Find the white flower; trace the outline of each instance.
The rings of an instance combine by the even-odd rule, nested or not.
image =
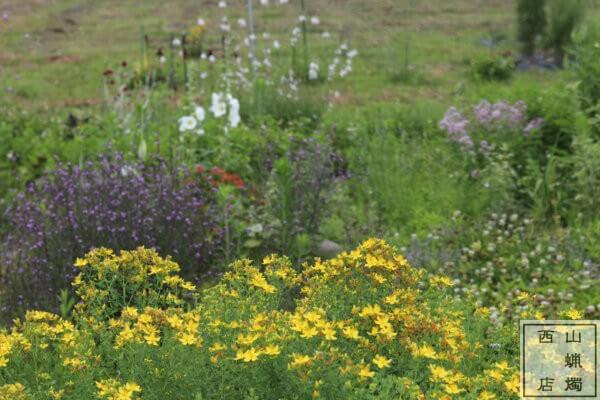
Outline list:
[[[212,96],[212,102],[211,106],[209,110],[212,112],[215,117],[221,117],[225,115],[227,110],[226,109],[226,103],[225,103],[223,94],[219,93],[213,93]]]
[[[280,47],[280,42],[278,40],[274,40],[273,42],[273,46],[275,49],[279,49]]]
[[[259,223],[253,225],[248,227],[247,230],[248,233],[251,234],[259,233],[263,231],[263,225]]]
[[[269,4],[269,1],[267,0],[260,0],[261,5],[265,6]]]
[[[204,121],[205,117],[205,111],[203,107],[201,106],[197,106],[196,105],[194,114],[198,122],[200,122]]]
[[[238,20],[238,25],[242,28],[246,28],[247,24],[245,19],[241,18],[239,19]]]
[[[331,36],[331,35],[328,31],[324,31],[322,34],[322,37],[325,38],[330,38]]]
[[[207,78],[208,74],[207,72],[203,72],[200,74],[200,78],[203,80]]]
[[[205,24],[205,20],[202,18],[198,18],[197,21],[197,25],[199,25],[204,26]]]
[[[311,17],[310,21],[312,25],[319,25],[320,23],[320,19],[318,17],[314,16],[312,17]]]
[[[196,119],[192,116],[185,116],[183,117],[182,117],[178,120],[179,124],[179,132],[183,132],[195,129],[197,125],[197,123]]]
[[[166,60],[166,58],[164,56],[160,56],[159,61],[159,63],[164,64]]]
[[[202,136],[206,133],[205,132],[203,128],[200,128],[196,130],[196,134],[200,136]]]
[[[353,58],[357,56],[358,55],[358,51],[355,49],[351,50],[347,53],[347,55],[349,58]]]
[[[239,109],[240,107],[239,100],[229,95],[228,94],[228,99],[230,108],[229,115],[229,122],[230,126],[236,128],[239,124],[241,119],[240,118]]]
[[[172,42],[172,45],[176,47],[180,46],[181,44],[181,40],[178,38],[174,38]]]
[[[226,8],[227,6],[226,2],[224,1],[219,1],[218,6],[220,8]]]
[[[208,58],[209,62],[213,63],[216,62],[216,58],[215,56],[211,54]]]
[[[308,74],[309,80],[314,80],[318,79],[319,66],[317,63],[313,62],[311,62],[309,66],[309,72]]]
[[[226,16],[224,16],[221,21],[220,27],[222,31],[229,32],[231,28],[231,27]]]
[[[298,19],[300,23],[302,23],[306,22],[307,18],[305,17],[307,16],[301,15]]]
[[[279,0],[280,4],[288,4],[289,0],[280,0],[280,2]]]

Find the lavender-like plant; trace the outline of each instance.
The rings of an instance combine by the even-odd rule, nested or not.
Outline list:
[[[75,274],[73,262],[94,247],[107,247],[116,251],[134,249],[139,246],[153,247],[163,256],[170,255],[180,264],[184,275],[197,277],[207,271],[221,241],[222,229],[214,211],[215,203],[210,189],[203,189],[193,182],[191,173],[185,168],[172,167],[162,160],[147,164],[126,162],[120,155],[103,157],[97,162],[88,162],[83,167],[64,165],[29,185],[16,199],[5,215],[10,227],[0,243],[0,295],[3,302],[1,311],[5,316],[25,308],[56,309],[59,290],[68,287]]]

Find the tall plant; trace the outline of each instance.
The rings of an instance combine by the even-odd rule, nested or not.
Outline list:
[[[553,51],[555,64],[562,67],[565,53],[565,49],[572,41],[572,35],[573,31],[579,22],[583,19],[585,8],[585,4],[583,0],[554,0],[549,3],[549,27],[546,39],[546,46]]]
[[[535,51],[536,38],[541,35],[542,35],[546,26],[545,0],[517,0],[517,12],[518,34],[518,39],[522,47],[522,52],[525,57],[532,57]]]

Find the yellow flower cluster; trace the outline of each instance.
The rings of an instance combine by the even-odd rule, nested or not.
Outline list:
[[[139,385],[129,382],[121,385],[119,382],[113,379],[109,379],[96,382],[96,386],[98,390],[97,395],[101,398],[109,400],[133,400],[139,398],[136,394],[141,392],[142,390]]]
[[[199,318],[199,314],[195,312],[183,312],[181,309],[175,308],[164,310],[148,307],[141,312],[134,308],[128,307],[123,310],[120,319],[111,319],[108,323],[113,331],[117,331],[115,339],[115,348],[120,348],[129,343],[145,343],[150,346],[159,346],[161,338],[161,330],[170,329],[180,344],[200,347],[202,343],[198,336]]]
[[[26,393],[25,388],[22,384],[17,382],[12,384],[5,384],[0,387],[0,400],[28,400],[29,398]]]
[[[159,375],[164,372],[154,361],[181,354],[189,355],[183,368],[211,368],[212,373],[235,370],[241,377],[255,366],[284,369],[277,372],[305,387],[315,399],[328,390],[353,390],[386,377],[396,377],[412,398],[453,399],[469,393],[488,400],[514,398],[518,392],[519,382],[515,360],[481,364],[484,335],[465,331],[465,327],[485,323],[488,313],[484,310],[466,309],[464,304],[456,302],[447,290],[453,284],[447,277],[435,276],[424,280],[425,273],[410,266],[406,259],[383,241],[370,239],[354,250],[327,261],[317,260],[311,265],[305,264],[299,274],[286,257],[266,256],[260,269],[247,260],[236,261],[218,284],[199,293],[197,307],[187,309],[159,297],[170,290],[182,290],[187,283],[175,275],[179,268],[169,260],[163,260],[150,250],[141,249],[116,255],[105,249],[96,250],[76,263],[82,270],[76,289],[86,295],[79,310],[83,317],[90,316],[83,311],[97,313],[76,326],[52,314],[33,311],[9,333],[0,333],[0,366],[9,366],[14,354],[38,348],[57,349],[58,362],[74,373],[111,364],[99,359],[101,352],[92,338],[109,340],[109,346],[101,347],[115,352],[110,359],[140,351],[148,365],[148,374]],[[103,281],[114,276],[131,278],[131,285],[142,290],[132,293],[147,300],[129,298],[131,304],[115,313],[103,313],[100,300],[105,301]],[[98,397],[116,400],[135,399],[143,389],[137,384],[108,379],[95,382]],[[116,371],[104,371],[93,376],[119,376]],[[173,372],[172,379],[184,379],[188,372]],[[476,361],[485,368],[468,368]],[[418,384],[407,376],[421,376]]]
[[[183,304],[181,293],[196,292],[196,286],[177,275],[181,267],[169,258],[161,258],[155,250],[140,247],[133,251],[123,251],[117,255],[111,250],[103,248],[95,249],[88,253],[85,258],[76,260],[75,266],[81,270],[72,285],[76,288],[76,293],[82,300],[75,308],[75,312],[79,317],[88,320],[89,325],[94,325],[95,320],[104,321],[119,313],[121,309],[111,309],[109,304],[129,304],[142,308],[147,306],[164,307],[179,306]]]

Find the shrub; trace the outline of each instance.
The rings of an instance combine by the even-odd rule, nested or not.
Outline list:
[[[545,0],[517,0],[517,15],[518,39],[521,44],[523,54],[528,57],[533,56],[535,49],[536,41],[537,37],[543,35],[546,25]]]
[[[544,119],[539,117],[530,119],[527,105],[522,101],[518,101],[513,104],[501,100],[493,104],[483,99],[467,113],[463,114],[454,107],[450,107],[439,124],[440,129],[445,132],[450,141],[456,143],[461,150],[466,156],[468,172],[471,178],[482,182],[486,187],[493,186],[500,190],[496,192],[507,199],[510,205],[515,194],[521,179],[526,173],[526,167],[532,161],[545,156],[546,147],[540,145],[540,130],[544,124]]]
[[[485,55],[471,60],[471,72],[474,78],[478,80],[508,80],[512,75],[515,68],[515,64],[512,58],[496,55]]]
[[[575,59],[573,66],[578,81],[577,86],[577,90],[582,107],[588,116],[594,119],[596,134],[600,132],[600,124],[598,116],[600,113],[600,65],[597,61],[600,57],[600,25],[589,25],[581,29],[576,36],[576,41],[574,53]]]
[[[186,56],[195,57],[200,57],[202,53],[204,37],[206,32],[205,25],[203,24],[195,24],[189,28],[185,37],[185,44]]]
[[[322,221],[328,209],[328,201],[336,180],[334,160],[336,156],[330,146],[313,138],[305,139],[290,137],[289,149],[283,156],[273,161],[272,170],[265,188],[264,203],[262,210],[265,231],[263,235],[267,238],[266,247],[275,251],[298,254],[299,247],[306,247],[301,242],[306,238],[310,240],[318,233]]]
[[[83,168],[71,165],[64,165],[37,181],[30,184],[24,192],[20,193],[6,213],[8,232],[2,239],[0,260],[2,265],[1,284],[2,298],[6,307],[2,312],[13,312],[31,306],[47,309],[54,309],[60,289],[65,288],[75,275],[74,259],[94,247],[109,246],[117,250],[133,249],[141,245],[155,248],[161,254],[169,253],[180,263],[186,276],[197,276],[208,271],[221,239],[221,228],[215,216],[212,193],[191,183],[193,178],[187,170],[170,166],[164,161],[149,164],[124,162],[120,155],[85,164]]]
[[[553,0],[549,2],[549,28],[546,37],[546,45],[554,51],[554,61],[557,66],[562,66],[564,58],[566,46],[572,43],[572,34],[578,23],[583,19],[585,11],[585,0]]]
[[[10,332],[0,332],[2,369],[0,384],[19,384],[37,399],[57,391],[70,398],[109,397],[120,391],[129,400],[140,394],[145,399],[196,399],[215,398],[242,399],[379,398],[377,392],[409,398],[439,398],[477,394],[487,398],[512,399],[517,397],[519,386],[517,335],[490,326],[485,309],[452,299],[449,278],[413,269],[404,258],[384,242],[372,239],[328,262],[317,260],[297,274],[286,257],[268,256],[260,268],[245,259],[235,262],[219,284],[203,292],[198,307],[188,311],[180,307],[135,309],[126,307],[119,316],[99,326],[74,325],[51,314],[32,311]],[[105,278],[110,280],[123,275],[107,268]],[[101,268],[102,262],[90,262],[90,268]]]
[[[75,306],[75,312],[80,319],[96,322],[104,322],[119,316],[124,305],[138,309],[143,309],[147,307],[157,307],[161,308],[182,306],[183,301],[180,295],[184,292],[195,291],[195,285],[185,281],[177,275],[180,269],[179,265],[168,258],[162,259],[155,250],[141,247],[133,251],[123,251],[117,255],[111,250],[102,248],[96,249],[87,254],[85,258],[76,260],[75,266],[80,272],[73,281],[73,285],[76,289],[75,293],[82,300]]]

